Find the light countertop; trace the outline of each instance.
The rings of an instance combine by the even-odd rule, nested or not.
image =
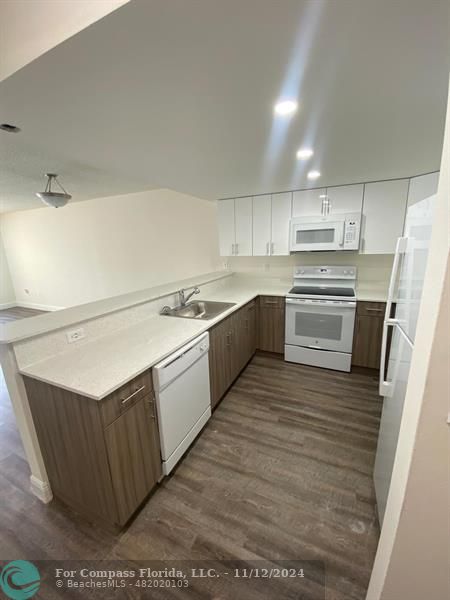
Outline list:
[[[277,280],[238,277],[232,279],[213,292],[198,296],[194,298],[215,301],[232,302],[236,305],[213,319],[205,321],[155,315],[129,327],[124,327],[110,334],[94,339],[90,342],[79,347],[75,344],[70,349],[51,358],[24,367],[20,372],[31,377],[96,400],[100,400],[138,375],[151,367],[259,295],[270,295],[285,296],[291,287],[290,283]],[[357,300],[386,301],[379,290],[371,293],[370,289],[364,289],[361,294],[357,293]]]
[[[218,322],[260,294],[284,296],[289,288],[288,284],[267,281],[263,285],[257,280],[242,284],[230,283],[214,293],[208,293],[204,299],[236,303],[236,305],[213,319],[204,321],[155,315],[132,326],[120,329],[111,334],[100,337],[82,346],[72,348],[49,359],[29,365],[19,371],[23,374],[96,400],[100,400],[205,331]],[[194,299],[203,299],[201,294]]]
[[[7,344],[47,333],[115,312],[174,294],[178,289],[191,287],[195,285],[199,286],[232,276],[232,271],[216,271],[201,275],[144,289],[67,308],[42,314],[31,319],[22,319],[0,325],[0,344]]]

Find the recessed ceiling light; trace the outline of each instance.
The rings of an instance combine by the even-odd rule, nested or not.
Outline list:
[[[286,116],[292,114],[297,110],[298,106],[297,102],[292,100],[283,101],[276,103],[274,109],[275,113],[281,116]]]
[[[14,125],[6,123],[2,123],[1,125],[0,123],[0,129],[7,132],[12,133],[17,133],[21,131],[22,130],[18,127]]]
[[[312,149],[307,148],[303,148],[298,150],[296,155],[298,160],[305,160],[313,156],[314,153]]]
[[[313,170],[308,172],[307,177],[309,179],[315,179],[319,178],[321,174],[320,172],[316,170]]]

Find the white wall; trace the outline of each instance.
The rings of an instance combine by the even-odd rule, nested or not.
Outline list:
[[[155,190],[133,194],[103,198],[70,204],[60,209],[46,208],[5,214],[1,219],[0,226],[17,299],[20,304],[44,308],[67,307],[217,270],[220,264],[218,253],[218,236],[215,204],[170,190]]]
[[[14,290],[10,273],[5,253],[3,242],[1,235],[0,236],[0,309],[8,307],[15,303],[15,297]]]
[[[343,265],[356,266],[358,270],[358,284],[360,288],[368,288],[386,293],[392,268],[393,255],[361,255],[351,252],[316,252],[314,253],[299,253],[288,256],[270,257],[230,257],[222,260],[227,262],[231,270],[239,272],[267,277],[274,277],[286,280],[292,280],[294,266],[303,265]]]
[[[130,0],[1,0],[0,5],[0,81],[4,79],[42,54]]]
[[[449,345],[450,313],[449,289],[450,223],[450,106],[449,102],[435,215],[429,255],[400,432],[391,485],[377,553],[366,600],[424,600],[439,600],[450,597],[449,559],[450,545],[449,527],[450,485],[450,427],[448,423],[450,387],[450,349]]]

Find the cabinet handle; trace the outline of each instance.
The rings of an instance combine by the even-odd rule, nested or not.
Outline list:
[[[151,413],[150,415],[152,420],[155,420],[156,418],[155,414],[154,413],[154,405],[153,401],[149,400],[147,402],[150,407],[151,411]]]
[[[231,339],[232,333],[230,330],[226,335],[227,342],[226,344],[227,346],[231,346]]]
[[[274,304],[278,305],[278,300],[263,300],[264,304],[269,305],[276,305]]]
[[[383,310],[384,309],[378,308],[371,308],[369,307],[365,309],[368,312],[375,312],[379,313],[381,312],[382,314]]]
[[[269,247],[269,242],[267,242],[266,245],[266,255],[269,255],[270,252]]]
[[[144,385],[142,386],[134,391],[134,392],[127,397],[123,399],[121,399],[121,404],[123,405],[125,404],[135,396],[139,393],[144,390],[146,386]]]
[[[235,245],[235,255],[238,255],[239,253],[238,249],[239,245],[237,242]]]
[[[274,253],[274,244],[272,241],[271,246],[271,250],[270,254],[273,255]]]
[[[231,255],[234,255],[234,248],[235,244],[233,243],[231,246]]]

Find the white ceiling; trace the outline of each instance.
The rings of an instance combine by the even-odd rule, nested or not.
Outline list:
[[[0,132],[0,203],[3,211],[40,207],[39,200],[32,196],[44,186],[43,172],[59,172],[61,181],[76,200],[159,187],[169,188],[208,199],[307,187],[306,171],[312,167],[323,172],[316,186],[403,176],[439,169],[449,70],[448,0],[203,0],[133,0],[0,82],[0,122],[15,123],[23,129],[19,135]],[[273,103],[282,95],[298,97],[300,109],[291,120],[273,119]],[[305,145],[314,147],[315,157],[306,163],[298,163],[295,150]]]

